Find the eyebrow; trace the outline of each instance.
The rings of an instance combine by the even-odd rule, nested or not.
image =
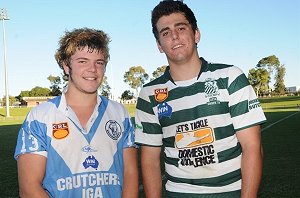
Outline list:
[[[79,57],[75,59],[73,60],[91,60],[88,58],[83,57]],[[98,61],[104,61],[105,63],[105,60],[101,58],[95,60]]]
[[[189,23],[184,22],[181,22],[177,23],[173,26],[177,27],[183,25],[187,26]],[[163,28],[158,32],[161,33],[165,31],[171,29],[168,27],[164,27],[166,28]]]

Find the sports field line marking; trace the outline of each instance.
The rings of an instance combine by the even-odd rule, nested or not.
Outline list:
[[[261,130],[261,132],[262,132],[271,127],[278,123],[279,123],[291,117],[300,112],[300,108],[298,111],[299,112],[296,112],[279,120],[275,122],[274,123],[269,125]]]

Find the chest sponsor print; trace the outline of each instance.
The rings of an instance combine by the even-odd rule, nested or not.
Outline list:
[[[211,143],[214,141],[214,138],[212,129],[208,127],[209,128],[201,128],[195,131],[186,132],[180,133],[176,133],[175,138],[175,144],[178,149],[189,148],[198,146]]]

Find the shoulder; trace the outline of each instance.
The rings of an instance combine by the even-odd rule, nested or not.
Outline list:
[[[229,77],[237,75],[243,74],[243,72],[241,68],[237,66],[229,64],[220,63],[216,63],[208,62],[207,64],[207,68],[206,72],[210,72],[217,73],[221,76],[225,77]]]
[[[169,80],[169,79],[164,76],[166,75],[163,75],[153,80],[148,83],[146,83],[143,87],[143,88],[148,87],[150,87],[158,85],[167,83]]]

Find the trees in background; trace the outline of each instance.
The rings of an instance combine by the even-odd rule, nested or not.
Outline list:
[[[256,91],[257,95],[270,95],[271,93],[270,83],[272,78],[273,77],[275,81],[274,86],[274,92],[272,92],[272,94],[281,95],[285,94],[284,75],[285,77],[285,65],[281,64],[279,60],[275,55],[272,55],[261,59],[258,63],[255,68],[249,70],[248,79],[250,83],[254,88]],[[274,78],[273,75],[274,71],[275,73]]]
[[[284,79],[286,71],[284,64],[281,64],[279,60],[275,55],[270,55],[272,56],[265,57],[260,60],[255,67],[249,70],[248,76],[248,80],[255,90],[257,95],[267,95],[271,94],[270,83],[273,76],[275,82],[274,87],[272,94],[281,95],[285,94],[286,90],[284,82]],[[61,86],[65,87],[67,85],[67,81],[62,78],[64,77],[49,75],[47,79],[49,80],[51,84],[50,89],[36,86],[32,90],[28,91],[21,91],[19,96],[15,97],[19,100],[23,97],[50,96],[54,96],[61,95]],[[129,68],[125,73],[123,77],[123,81],[129,85],[135,92],[136,96],[138,96],[138,92],[141,87],[145,84],[149,77],[145,70],[142,66],[134,66]],[[107,80],[107,76],[104,76],[103,81],[99,88],[100,94],[109,98],[111,95],[111,88]],[[158,77],[162,75],[165,71],[168,66],[164,65],[159,67],[154,71],[152,73],[151,81]],[[121,100],[129,100],[133,98],[134,94],[129,90],[125,90],[121,96]]]
[[[162,65],[164,66],[159,67],[154,71],[152,73],[153,78],[150,79],[153,80],[156,78],[157,78],[162,75],[165,71],[167,66],[166,65]]]
[[[21,91],[20,95],[18,96],[23,97],[32,97],[47,96],[51,96],[51,90],[49,88],[45,88],[37,86],[35,87],[29,91]]]
[[[99,88],[100,93],[101,95],[107,97],[108,99],[111,95],[111,88],[108,83],[107,80],[107,76],[104,76],[101,84]]]
[[[145,69],[141,66],[131,66],[128,71],[126,71],[123,77],[124,78],[124,82],[129,84],[130,87],[136,91],[136,96],[138,95],[138,91],[143,85],[146,81],[147,79],[148,81],[149,76],[145,71]]]
[[[124,101],[125,100],[129,100],[133,99],[134,95],[135,94],[130,91],[131,90],[126,90],[122,93],[121,98],[121,100]]]
[[[270,77],[269,72],[264,68],[254,68],[249,70],[248,79],[250,83],[253,87],[256,92],[257,97],[258,96],[268,92],[269,89],[268,84]]]
[[[50,87],[51,93],[52,96],[56,96],[61,95],[62,92],[61,91],[60,84],[61,86],[61,78],[58,76],[54,76],[50,75],[47,79],[50,81],[51,85]]]
[[[281,65],[277,67],[277,69],[275,77],[274,92],[279,95],[284,95],[286,91],[286,88],[284,82],[284,78],[286,71],[286,67],[285,69],[284,65]]]

